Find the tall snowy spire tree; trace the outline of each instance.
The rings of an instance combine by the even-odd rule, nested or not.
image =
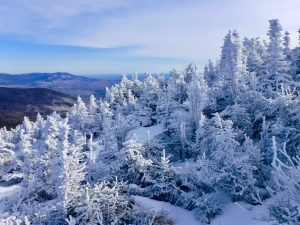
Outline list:
[[[293,79],[296,81],[300,81],[300,29],[298,30],[299,36],[299,44],[297,48],[296,47],[294,55],[293,60]],[[298,86],[300,86],[299,83]]]
[[[264,67],[265,72],[263,76],[260,77],[260,90],[266,93],[267,97],[276,97],[276,92],[278,92],[283,85],[285,87],[291,85],[291,77],[288,73],[288,65],[286,60],[286,56],[284,54],[284,50],[282,44],[282,28],[277,18],[269,21],[270,25],[269,26],[269,31],[268,33],[269,41],[267,49],[267,55]]]
[[[284,54],[288,63],[290,62],[291,58],[290,40],[289,32],[287,30],[284,35],[283,42],[283,47],[284,45],[283,52]]]
[[[189,107],[191,116],[196,129],[199,127],[199,123],[201,115],[202,112],[208,101],[208,93],[207,95],[208,87],[206,81],[204,78],[203,74],[198,74],[198,76],[195,75],[192,80],[192,81],[188,86],[188,91]]]
[[[228,94],[231,99],[234,99],[235,97],[242,88],[244,82],[247,75],[247,70],[246,63],[247,65],[246,56],[246,52],[244,47],[240,40],[239,35],[236,31],[229,32],[225,37],[220,60],[219,71],[220,77],[222,77],[225,83],[225,86],[228,91]]]
[[[205,66],[204,71],[204,77],[207,82],[209,86],[212,86],[218,79],[217,75],[216,70],[212,61],[210,60],[209,60],[207,65]]]

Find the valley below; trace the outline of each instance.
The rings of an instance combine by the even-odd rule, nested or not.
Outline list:
[[[38,113],[39,113],[44,117],[54,112],[55,111],[60,114],[65,114],[75,102],[75,98],[65,94],[59,92],[44,88],[12,88],[0,87],[0,127],[12,128],[23,122],[22,121],[26,115],[30,120],[34,120]]]

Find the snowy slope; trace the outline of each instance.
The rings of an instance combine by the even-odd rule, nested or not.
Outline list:
[[[269,213],[267,207],[267,205],[271,203],[275,199],[268,199],[264,206],[260,205],[254,206],[241,202],[239,203],[235,203],[231,202],[225,205],[222,210],[222,214],[216,217],[211,223],[211,225],[272,225],[272,224],[268,215]],[[199,165],[200,164],[196,162],[192,159],[190,159],[185,162],[181,162],[179,161],[174,163],[173,165],[178,173],[183,174],[191,173],[196,170]]]
[[[242,203],[229,203],[224,207],[223,212],[223,213],[212,221],[211,225],[272,225],[272,224],[269,220],[268,215],[268,211],[266,206],[262,206],[260,205],[256,206],[252,206]]]
[[[223,213],[215,218],[211,223],[211,225],[272,225],[272,222],[269,221],[267,206],[265,205],[252,206],[244,203],[229,203],[223,208]],[[180,207],[174,206],[169,203],[150,199],[145,197],[138,196],[134,196],[134,200],[138,203],[147,208],[157,210],[163,210],[167,212],[169,217],[174,221],[174,225],[201,225],[202,223],[197,220],[191,211],[188,211]]]
[[[148,127],[140,127],[131,131],[129,135],[131,138],[135,135],[140,143],[144,144],[147,143],[149,137],[150,140],[154,138],[157,135],[163,132],[163,125],[161,124],[159,124],[154,126]]]
[[[173,165],[175,167],[177,172],[181,174],[189,174],[194,171],[199,167],[199,163],[193,159],[187,159],[185,162],[179,161],[174,162]]]
[[[19,185],[14,185],[10,186],[0,186],[0,218],[5,215],[5,211],[7,211],[7,207],[6,205],[8,201],[4,201],[5,198],[9,198],[9,197],[14,195],[16,193],[21,190],[21,186]]]
[[[163,210],[167,212],[169,217],[171,218],[174,223],[174,225],[201,225],[201,224],[195,217],[192,212],[186,210],[180,207],[178,207],[174,206],[169,203],[150,199],[145,197],[138,196],[134,196],[134,200],[138,203],[147,208],[158,211]]]
[[[133,130],[129,132],[128,137],[130,139],[136,137],[138,141],[142,144],[146,144],[148,140],[149,138],[149,140],[153,139],[156,135],[160,134],[164,131],[163,129],[163,125],[161,124],[159,124],[154,126],[148,127],[141,127],[134,129]],[[104,150],[104,147],[101,141],[95,141],[93,144],[93,152],[89,152],[88,157],[93,161],[95,161],[98,156],[100,153],[100,152]]]
[[[0,186],[0,200],[5,197],[7,197],[15,193],[20,190],[20,185],[15,185],[11,186]]]

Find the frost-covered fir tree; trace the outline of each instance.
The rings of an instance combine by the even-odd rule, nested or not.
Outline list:
[[[189,84],[188,89],[189,108],[193,123],[194,123],[196,130],[199,126],[199,123],[202,111],[203,111],[207,104],[208,100],[208,96],[207,91],[208,93],[208,87],[206,81],[203,76],[203,74],[198,74],[198,76],[194,75],[194,76],[191,83]]]
[[[41,155],[41,161],[40,169],[45,171],[42,173],[40,173],[40,179],[39,177],[41,187],[43,190],[51,198],[55,196],[60,192],[59,187],[60,182],[57,180],[60,180],[57,175],[58,173],[57,169],[61,170],[63,165],[62,158],[62,152],[59,145],[60,143],[58,137],[59,137],[60,123],[61,123],[60,118],[55,112],[53,115],[47,117],[47,118],[43,132],[43,136],[39,141],[42,143],[37,143],[38,149]]]
[[[243,42],[244,45],[246,50],[247,58],[247,69],[249,73],[253,73],[253,72],[258,75],[261,74],[262,67],[264,59],[266,54],[266,50],[264,46],[265,45],[262,45],[259,39],[260,38],[250,38],[252,39],[245,38]]]
[[[187,98],[187,88],[185,80],[185,76],[184,73],[175,70],[171,70],[173,71],[170,71],[170,78],[168,81],[168,91],[170,96],[172,100],[176,102],[181,103],[185,102]]]
[[[39,114],[37,114],[36,119],[33,125],[33,138],[36,139],[40,139],[42,137],[42,133],[45,125],[45,121],[43,117]]]
[[[101,123],[102,123],[101,119],[99,106],[97,100],[94,95],[91,95],[87,106],[87,111],[88,111],[85,119],[86,127],[85,133],[86,132],[97,134],[97,133],[99,134],[101,127]]]
[[[213,86],[218,80],[217,73],[214,65],[212,61],[210,60],[209,60],[207,65],[204,68],[204,78],[206,81],[209,87]]]
[[[26,134],[30,134],[32,132],[33,126],[32,122],[30,121],[28,117],[25,116],[23,121],[22,126],[23,129]]]
[[[84,102],[80,97],[77,98],[77,103],[73,106],[70,113],[69,112],[69,117],[70,123],[74,129],[85,131],[86,127],[86,122],[88,118],[88,110],[85,103]]]
[[[282,43],[282,28],[278,20],[274,19],[269,21],[270,24],[268,33],[269,41],[267,49],[267,54],[264,66],[264,74],[260,77],[259,82],[260,90],[265,93],[267,97],[271,97],[273,98],[277,96],[276,92],[278,92],[282,87],[286,87],[292,85],[291,80],[291,75],[287,72],[289,71],[288,64],[286,60],[286,56],[284,55],[284,51]]]
[[[20,139],[18,145],[17,143],[17,147],[22,154],[23,160],[23,180],[22,184],[24,189],[24,195],[26,196],[31,192],[35,190],[33,190],[37,179],[36,176],[35,166],[37,165],[37,161],[38,159],[36,151],[33,149],[32,145],[32,141],[30,138],[29,134],[25,134],[25,130],[22,129],[20,135]]]
[[[142,86],[143,86],[141,81],[140,80],[138,76],[138,74],[134,74],[132,78],[132,83],[130,89],[134,97],[135,96],[137,98],[139,98],[141,94],[142,90]]]
[[[130,204],[124,195],[120,194],[125,190],[125,184],[117,181],[110,185],[106,182],[102,182],[94,186],[86,185],[84,188],[84,192],[80,200],[80,205],[75,209],[76,215],[76,224],[97,224],[101,225],[110,224],[124,224],[123,220],[126,214],[126,211],[129,211]]]
[[[116,144],[114,127],[113,120],[113,113],[110,108],[110,105],[105,101],[100,101],[100,109],[102,125],[102,134],[101,136],[104,143],[105,148],[107,152],[109,152],[114,149],[116,148]]]
[[[233,100],[239,92],[245,88],[244,84],[247,76],[246,57],[246,52],[244,46],[240,40],[239,35],[236,31],[230,32],[225,36],[224,43],[222,49],[221,57],[219,65],[219,76],[223,79],[224,85],[223,95],[227,97],[229,101],[233,101]]]
[[[293,54],[292,61],[293,59],[292,72],[293,78],[294,80],[299,82],[300,80],[300,28],[298,32],[299,38],[298,37],[299,41],[298,47],[295,48],[293,52]],[[298,83],[297,87],[299,90],[299,86],[300,86]]]
[[[142,126],[150,126],[155,124],[156,123],[156,119],[155,112],[156,112],[158,96],[157,97],[158,88],[159,88],[157,80],[150,74],[146,74],[145,81],[144,79],[142,93],[139,99],[138,109],[138,118]]]
[[[247,64],[247,70],[249,74],[246,78],[246,85],[247,83],[249,89],[255,91],[257,90],[258,86],[258,77],[262,75],[263,71],[263,65],[266,55],[266,45],[262,44],[259,38],[250,38],[252,39],[245,38],[243,42],[244,45],[246,50]]]
[[[6,172],[6,168],[8,166],[8,168],[7,169],[9,170],[11,166],[10,167],[9,165],[15,161],[16,154],[14,150],[15,145],[12,142],[9,137],[9,132],[5,129],[7,128],[2,128],[0,131],[0,173],[1,178]]]
[[[300,178],[300,169],[299,167],[300,163],[300,159],[298,155],[295,159],[291,157],[286,153],[285,142],[282,147],[283,148],[279,148],[277,145],[275,137],[273,135],[272,139],[272,143],[273,155],[272,165],[275,170],[274,172],[278,187],[284,190],[284,189],[288,189],[290,194],[292,195],[297,202],[300,202],[300,182],[299,184]]]
[[[77,132],[73,135],[72,143],[70,143],[69,138],[69,127],[67,126],[61,130],[61,134],[63,137],[62,150],[63,158],[63,162],[64,166],[62,175],[63,177],[62,187],[61,187],[63,195],[63,205],[64,209],[67,213],[73,210],[76,206],[80,200],[83,193],[82,192],[81,184],[85,179],[86,172],[85,167],[83,149],[84,144],[82,140],[85,140],[81,136],[81,134]]]
[[[134,137],[123,143],[123,147],[118,154],[118,165],[121,171],[121,176],[123,175],[126,180],[131,183],[138,183],[147,182],[149,174],[149,169],[152,164],[151,160],[145,158],[145,150],[143,146],[143,145],[138,142],[136,137]]]
[[[185,83],[188,84],[191,82],[192,82],[193,79],[196,73],[198,68],[196,67],[198,66],[192,63],[188,65],[183,72],[184,78]]]
[[[245,144],[243,151],[237,139],[237,134],[234,130],[232,121],[222,119],[219,114],[215,114],[213,118],[205,124],[204,136],[199,144],[206,147],[202,147],[202,154],[200,160],[200,165],[207,165],[201,168],[204,170],[203,175],[200,169],[200,177],[202,176],[203,181],[206,182],[217,190],[227,193],[234,199],[242,199],[248,201],[253,201],[252,194],[256,192],[255,184],[254,171],[256,170],[255,163],[251,163],[250,159],[254,160],[254,154],[258,152],[252,144]],[[209,178],[205,181],[205,177],[209,176]]]
[[[153,180],[155,180],[150,192],[150,197],[154,197],[154,198],[166,201],[172,202],[176,202],[177,200],[178,195],[178,191],[176,187],[176,183],[175,178],[176,177],[174,168],[171,163],[170,161],[170,157],[166,154],[165,150],[162,150],[162,152],[160,160],[158,164],[152,173]]]
[[[288,64],[290,66],[289,64],[292,62],[290,62],[291,60],[291,56],[292,58],[291,54],[292,54],[290,47],[290,35],[288,31],[287,30],[284,34],[283,41],[283,52],[286,58],[286,60]]]

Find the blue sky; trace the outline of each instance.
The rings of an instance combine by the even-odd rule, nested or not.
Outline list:
[[[0,0],[0,72],[14,73],[43,72],[51,72],[62,71],[80,74],[124,73],[139,72],[166,72],[173,68],[181,69],[190,62],[198,63],[202,67],[209,58],[214,60],[218,57],[223,38],[229,29],[237,29],[242,36],[254,37],[259,36],[265,39],[268,27],[268,19],[279,18],[283,27],[290,32],[293,46],[297,46],[297,31],[300,26],[300,0],[294,0],[184,0],[62,0]]]

